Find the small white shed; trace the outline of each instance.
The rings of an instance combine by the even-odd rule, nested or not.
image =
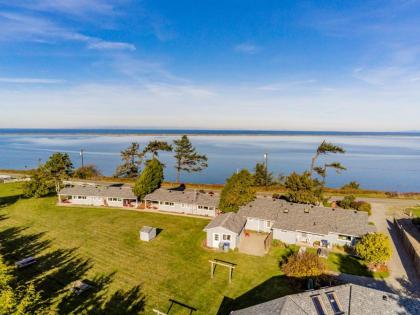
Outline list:
[[[143,226],[140,231],[140,239],[143,241],[150,241],[156,237],[156,228],[147,226]]]

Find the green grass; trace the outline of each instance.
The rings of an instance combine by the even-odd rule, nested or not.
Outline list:
[[[203,248],[205,234],[202,230],[209,221],[204,219],[102,208],[58,207],[54,197],[38,199],[19,199],[19,184],[0,184],[0,237],[2,244],[1,252],[9,264],[30,254],[39,257],[38,265],[19,272],[18,276],[22,281],[35,280],[57,310],[66,313],[81,313],[82,307],[93,307],[102,301],[116,301],[120,310],[127,306],[126,313],[132,304],[144,295],[146,303],[146,313],[150,313],[153,307],[165,312],[169,305],[168,299],[172,298],[197,308],[196,314],[216,314],[223,301],[224,307],[228,307],[234,298],[236,307],[245,306],[252,302],[264,301],[295,292],[287,284],[280,271],[278,263],[288,250],[275,248],[266,257],[255,257],[235,252],[221,253]],[[67,290],[71,282],[78,279],[93,279],[98,288],[93,297],[71,301]],[[208,260],[216,258],[236,263],[232,284],[228,283],[227,270],[217,267],[214,279],[210,279],[210,268]],[[139,241],[138,232],[143,225],[154,226],[163,229],[156,239],[148,243]],[[170,314],[187,314],[184,309],[174,307]],[[112,308],[108,308],[108,313],[112,315]]]
[[[417,207],[413,207],[406,210],[408,211],[405,212],[409,213],[411,212],[414,217],[420,217],[420,206],[415,206]]]
[[[362,276],[372,277],[376,279],[383,279],[389,276],[389,272],[373,272],[369,271],[367,267],[363,261],[357,258],[348,255],[343,253],[331,252],[328,256],[328,258],[326,262],[328,269],[337,272],[350,274]]]

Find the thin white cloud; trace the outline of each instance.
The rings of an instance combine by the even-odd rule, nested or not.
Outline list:
[[[33,16],[8,12],[0,12],[0,41],[29,41],[45,43],[55,43],[58,41],[71,41],[84,43],[88,49],[109,50],[125,50],[132,51],[136,49],[133,44],[122,42],[109,41],[99,38],[85,35],[79,32],[68,29],[58,25],[47,19]]]
[[[53,84],[64,83],[65,81],[66,80],[56,79],[36,78],[13,77],[0,77],[0,83],[24,84]]]
[[[121,42],[113,42],[94,39],[95,40],[92,39],[88,40],[87,48],[91,49],[104,50],[125,50],[132,51],[136,50],[136,49],[135,45],[129,43]]]
[[[295,87],[299,87],[312,85],[317,82],[317,81],[313,79],[309,79],[307,80],[293,81],[289,81],[277,82],[257,87],[258,90],[267,91],[280,91],[288,89]]]
[[[261,47],[250,43],[243,43],[236,45],[234,48],[234,50],[241,53],[250,54],[254,54],[258,53],[261,49]]]

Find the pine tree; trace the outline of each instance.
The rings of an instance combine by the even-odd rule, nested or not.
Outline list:
[[[118,166],[114,175],[116,177],[131,178],[136,178],[139,174],[141,165],[143,161],[144,154],[139,151],[140,145],[137,143],[133,142],[129,147],[121,152],[121,158],[124,163]]]
[[[152,192],[160,187],[164,179],[164,174],[163,165],[160,161],[156,159],[151,159],[153,160],[148,161],[145,167],[140,176],[137,180],[134,187],[133,191],[136,196],[141,200],[148,194]]]
[[[219,204],[219,209],[225,212],[237,212],[240,207],[248,203],[256,198],[256,192],[252,185],[254,181],[252,174],[248,170],[244,169],[239,172],[232,175],[227,181],[221,193]]]
[[[317,159],[322,155],[326,155],[330,153],[336,154],[337,153],[345,153],[345,150],[341,147],[328,142],[327,143],[325,139],[317,148],[315,154],[312,159],[311,163],[310,174],[312,175],[315,170],[316,164]]]
[[[294,172],[287,177],[285,182],[285,186],[287,190],[287,197],[290,202],[300,203],[307,204],[319,204],[322,200],[322,192],[321,185],[318,180],[312,178],[309,172],[304,172],[303,174],[299,174]]]
[[[254,175],[254,185],[257,186],[262,186],[266,185],[268,186],[273,184],[273,175],[272,173],[267,171],[264,163],[257,163],[254,170],[255,170]]]
[[[183,171],[190,173],[191,172],[200,172],[208,166],[207,161],[207,156],[198,154],[196,150],[192,145],[187,135],[183,135],[179,140],[174,140],[175,150],[174,148],[176,162],[175,166],[176,172],[176,182],[179,183],[180,173]]]
[[[154,141],[150,141],[148,145],[144,148],[143,153],[144,154],[150,153],[151,154],[153,159],[156,159],[158,156],[159,151],[164,151],[168,152],[172,151],[172,146],[165,141],[161,141],[155,140]]]

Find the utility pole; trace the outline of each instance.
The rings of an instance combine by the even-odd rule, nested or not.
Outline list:
[[[82,148],[80,151],[81,161],[81,165],[83,169],[84,166],[84,158],[83,153],[84,155],[84,151]]]
[[[268,182],[268,153],[266,153],[264,154],[265,164],[265,186],[267,190]]]

